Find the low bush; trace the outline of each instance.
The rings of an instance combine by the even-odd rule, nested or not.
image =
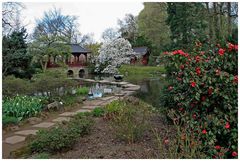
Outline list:
[[[95,108],[92,112],[92,115],[95,117],[100,117],[104,116],[105,110],[103,108],[99,107]]]
[[[18,122],[18,118],[14,117],[7,116],[3,114],[2,121],[3,126],[5,126],[11,124],[17,124]]]
[[[106,113],[105,115],[109,120],[110,118],[110,124],[115,133],[118,138],[125,141],[129,143],[132,143],[138,140],[143,136],[143,132],[147,129],[148,125],[148,121],[150,112],[150,106],[145,103],[137,99],[137,101],[132,101],[132,99],[136,99],[132,97],[131,96],[131,100],[129,99],[121,100],[112,102],[111,104],[107,105],[106,109]]]
[[[28,95],[32,93],[32,86],[30,85],[30,81],[28,80],[17,78],[16,78],[13,76],[8,76],[3,79],[2,91],[3,93],[3,98],[6,97],[12,97],[18,95],[16,94],[23,95]]]
[[[52,154],[59,152],[65,151],[71,149],[72,147],[76,142],[78,138],[89,133],[92,125],[93,125],[93,120],[85,115],[81,114],[80,114],[78,115],[77,115],[69,122],[63,125],[63,124],[60,125],[48,130],[42,130],[37,133],[36,137],[29,145],[33,153],[34,152],[48,152]]]
[[[61,95],[70,94],[72,93],[72,89],[78,85],[78,82],[73,80],[67,79],[67,76],[62,71],[56,70],[49,70],[43,73],[39,73],[34,75],[31,80],[20,79],[13,76],[9,76],[3,79],[3,97],[13,97],[19,95],[30,95],[37,94],[43,96],[54,97],[52,98],[57,97]],[[86,93],[86,89],[85,88],[79,92]]]
[[[26,118],[33,116],[34,116],[42,110],[43,106],[42,101],[46,100],[45,99],[44,97],[41,98],[33,96],[17,96],[13,98],[7,98],[4,100],[3,101],[3,115],[5,115],[7,117],[15,117],[19,121]]]
[[[39,154],[35,154],[33,157],[33,159],[49,159],[50,155],[51,154],[45,153],[37,153]]]
[[[84,95],[88,94],[89,90],[89,88],[87,87],[81,87],[76,89],[76,94],[79,95]]]

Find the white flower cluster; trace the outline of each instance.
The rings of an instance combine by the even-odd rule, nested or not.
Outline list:
[[[99,55],[96,62],[96,70],[98,73],[100,69],[99,69],[101,64],[105,64],[107,66],[101,71],[99,72],[103,73],[114,74],[118,73],[118,69],[116,69],[122,65],[120,64],[129,64],[132,56],[134,55],[134,53],[130,43],[126,40],[123,38],[119,38],[109,42],[107,42],[103,44],[99,51],[100,54]]]

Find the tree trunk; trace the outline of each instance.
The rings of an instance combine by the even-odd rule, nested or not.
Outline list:
[[[209,36],[210,40],[213,40],[214,38],[213,23],[213,17],[211,11],[210,12],[209,2],[205,2],[207,8],[208,16],[209,28],[208,26],[209,30]]]
[[[231,18],[231,2],[227,2],[227,6],[228,20],[228,35],[229,37],[232,33],[232,29]]]
[[[217,4],[218,6],[217,2],[213,2],[214,17],[214,21],[215,35],[217,40],[221,39],[220,38],[220,29],[219,22],[219,18],[218,13],[219,15],[218,11],[218,7]]]
[[[223,7],[224,3],[222,2],[220,2],[219,5],[219,14],[220,12],[219,17],[219,22],[220,20],[219,25],[220,29],[219,27],[220,35],[221,37],[225,38],[223,28],[224,30],[224,26],[222,25],[224,25],[223,20],[224,22],[223,18],[224,14],[223,11]]]

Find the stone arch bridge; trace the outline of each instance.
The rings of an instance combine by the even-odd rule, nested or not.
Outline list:
[[[79,77],[80,75],[84,75],[88,74],[88,68],[84,66],[80,67],[69,67],[67,68],[67,72],[66,72],[68,76]]]

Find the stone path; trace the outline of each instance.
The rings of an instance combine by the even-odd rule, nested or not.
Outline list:
[[[120,99],[121,97],[125,97],[131,95],[135,92],[140,89],[140,86],[128,83],[129,82],[111,82],[104,80],[100,82],[103,83],[108,83],[112,84],[114,83],[122,86],[122,90],[121,93],[116,94],[113,96],[104,97],[92,100],[87,100],[83,102],[83,106],[80,107],[74,111],[68,112],[64,112],[58,115],[57,118],[53,119],[49,121],[44,121],[37,124],[35,124],[31,126],[26,129],[17,131],[11,136],[6,137],[3,141],[3,143],[10,145],[16,145],[16,144],[24,142],[27,136],[30,135],[36,135],[37,131],[41,129],[45,129],[53,127],[55,125],[60,122],[65,121],[70,121],[71,117],[72,117],[78,113],[83,112],[89,112],[96,108],[97,107],[101,107],[106,105],[112,102],[112,101]],[[86,81],[93,82],[94,80],[89,79]]]

